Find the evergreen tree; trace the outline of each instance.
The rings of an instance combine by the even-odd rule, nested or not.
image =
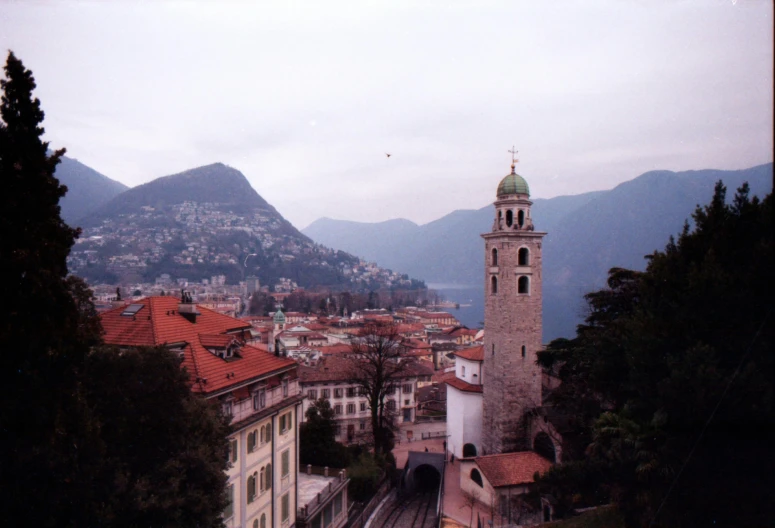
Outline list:
[[[228,429],[226,419],[206,401],[192,395],[177,356],[164,349],[121,352],[101,348],[101,325],[93,305],[91,292],[81,279],[67,276],[66,258],[79,232],[62,222],[58,202],[67,190],[52,175],[64,149],[48,156],[48,144],[41,139],[43,114],[38,100],[32,98],[35,80],[13,53],[9,53],[1,86],[3,93],[0,109],[0,181],[5,189],[0,195],[0,257],[5,275],[0,284],[0,371],[3,375],[0,407],[0,526],[88,527],[97,526],[222,526],[221,512],[225,505],[225,452]]]
[[[300,431],[300,450],[299,455],[301,464],[308,464],[338,468],[346,468],[349,464],[349,455],[346,447],[336,441],[335,436],[336,421],[334,411],[326,398],[320,398],[307,409]]]
[[[92,447],[96,431],[80,393],[78,375],[90,346],[100,341],[94,312],[79,310],[80,305],[88,305],[90,296],[81,282],[67,279],[66,257],[79,232],[67,226],[60,216],[59,200],[67,190],[53,175],[64,149],[48,156],[48,143],[41,140],[43,115],[38,99],[32,97],[35,83],[32,73],[10,52],[5,67],[5,78],[0,83],[3,93],[0,105],[0,181],[0,261],[3,265],[4,277],[0,284],[0,369],[4,379],[0,395],[0,483],[4,505],[0,509],[0,524],[14,525],[21,519],[30,524],[68,526],[81,516],[80,506],[90,493],[90,486],[78,477],[93,462],[96,452]]]
[[[219,406],[191,392],[187,373],[180,368],[180,361],[176,354],[163,347],[120,350],[102,347],[87,358],[84,380],[86,396],[101,427],[102,456],[94,482],[94,525],[129,528],[143,526],[179,526],[222,527],[222,512],[228,503],[225,493],[228,443],[229,419],[222,414]]]
[[[747,184],[740,188],[732,204],[726,204],[724,186],[718,182],[711,204],[695,210],[693,231],[686,224],[677,241],[671,239],[664,251],[650,255],[646,272],[611,269],[608,289],[586,295],[591,311],[574,339],[553,341],[538,361],[558,374],[563,383],[553,395],[554,403],[576,419],[584,441],[576,453],[586,455],[549,473],[541,481],[567,508],[578,492],[597,502],[609,496],[622,512],[628,526],[773,525],[773,444],[775,440],[773,416],[773,270],[773,217],[772,194],[761,201],[749,198]]]

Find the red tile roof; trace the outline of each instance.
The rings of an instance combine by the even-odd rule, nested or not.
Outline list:
[[[480,361],[480,362],[484,360],[484,346],[475,346],[477,347],[468,348],[454,352],[454,355],[468,360],[475,361]]]
[[[467,382],[456,377],[452,377],[448,378],[444,378],[444,382],[453,387],[464,392],[483,393],[483,386],[471,384]]]
[[[532,451],[521,452],[482,456],[475,458],[475,462],[489,482],[493,487],[512,486],[534,482],[533,476],[537,472],[541,475],[553,466],[551,462]]]
[[[301,383],[306,383],[330,381],[351,381],[353,374],[353,363],[354,359],[338,356],[329,356],[320,361],[316,367],[312,367],[300,366],[298,371]],[[408,362],[398,378],[408,378],[422,376],[429,376],[434,372],[430,368],[420,364],[415,361]]]
[[[258,347],[243,345],[237,358],[223,359],[206,350],[208,346],[219,348],[240,337],[239,333],[226,336],[224,333],[250,329],[250,324],[199,306],[199,313],[194,324],[178,313],[179,298],[166,297],[150,297],[133,302],[144,306],[133,316],[122,316],[125,306],[111,310],[100,315],[105,333],[104,339],[107,344],[128,347],[168,345],[182,343],[184,357],[182,365],[189,372],[193,392],[213,393],[244,382],[276,372],[294,368],[296,364],[292,359],[278,357]]]

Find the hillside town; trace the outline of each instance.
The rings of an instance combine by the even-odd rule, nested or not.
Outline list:
[[[387,269],[315,243],[296,233],[275,211],[252,205],[248,213],[237,214],[232,203],[182,201],[182,203],[163,206],[142,205],[138,210],[99,217],[94,225],[85,227],[68,257],[68,265],[74,274],[86,277],[94,284],[105,282],[112,284],[135,283],[141,291],[151,275],[158,271],[156,282],[168,286],[164,281],[171,273],[180,272],[173,282],[186,287],[189,280],[207,285],[208,278],[197,278],[206,270],[226,270],[231,276],[231,282],[244,282],[246,274],[263,274],[261,269],[268,259],[278,268],[295,263],[323,276],[333,275],[341,278],[340,282],[353,289],[387,287],[409,288],[419,286],[407,276]],[[278,276],[274,291],[290,291],[298,285]]]

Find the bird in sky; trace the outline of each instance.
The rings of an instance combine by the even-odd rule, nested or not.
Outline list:
[[[391,154],[389,153],[385,153],[387,158],[391,157]]]

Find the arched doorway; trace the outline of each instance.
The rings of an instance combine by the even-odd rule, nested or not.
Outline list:
[[[556,462],[556,453],[554,444],[548,434],[542,432],[535,436],[533,448],[535,452],[550,461],[554,463]]]

